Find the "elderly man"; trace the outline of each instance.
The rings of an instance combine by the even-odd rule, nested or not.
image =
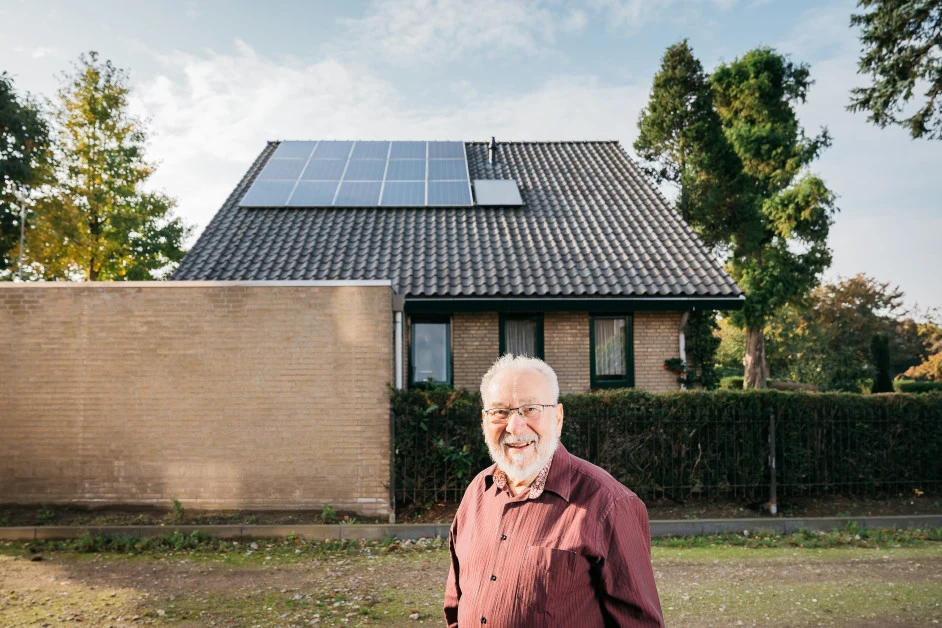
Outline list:
[[[542,360],[505,354],[485,374],[480,385],[484,408],[482,415],[484,437],[495,464],[476,476],[466,491],[451,528],[451,566],[445,591],[444,612],[449,626],[486,624],[499,627],[564,626],[660,626],[663,621],[650,560],[650,541],[646,508],[638,497],[603,470],[568,453],[559,442],[563,420],[563,407],[558,401],[558,384],[554,371]]]

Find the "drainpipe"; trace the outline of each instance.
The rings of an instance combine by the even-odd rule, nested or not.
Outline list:
[[[394,358],[395,368],[395,388],[401,390],[403,386],[403,314],[404,296],[394,294],[392,298],[394,314],[394,348],[395,354]]]
[[[685,335],[684,330],[689,318],[690,312],[684,312],[679,326],[679,355],[686,369],[686,356]],[[681,390],[685,390],[687,385],[682,383],[681,386]]]

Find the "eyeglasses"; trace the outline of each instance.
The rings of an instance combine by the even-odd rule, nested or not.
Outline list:
[[[540,417],[544,409],[548,407],[554,407],[559,404],[529,404],[514,408],[494,408],[483,410],[493,423],[503,423],[508,421],[514,412],[520,413],[521,417],[527,420],[532,420]]]

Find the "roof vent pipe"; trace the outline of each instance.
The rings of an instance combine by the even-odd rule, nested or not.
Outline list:
[[[492,136],[492,138],[488,148],[488,162],[490,165],[494,165],[496,157],[496,153],[497,145],[495,137]]]

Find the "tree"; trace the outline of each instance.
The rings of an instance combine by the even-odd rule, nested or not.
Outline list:
[[[48,279],[121,280],[152,280],[173,268],[184,255],[183,242],[190,231],[179,218],[171,216],[174,200],[163,194],[142,189],[155,167],[144,158],[146,134],[143,124],[128,112],[128,75],[109,61],[100,61],[97,52],[81,55],[72,75],[67,75],[58,94],[58,105],[54,116],[56,135],[55,148],[57,187],[36,206],[36,217],[28,237],[30,258],[40,274]]]
[[[710,248],[725,244],[740,249],[747,245],[756,231],[748,203],[744,202],[747,180],[743,177],[742,164],[725,137],[722,125],[713,103],[713,94],[708,77],[686,41],[668,47],[663,57],[661,69],[655,74],[650,100],[639,116],[639,136],[633,145],[638,154],[649,165],[644,169],[658,183],[667,182],[678,189],[676,205],[681,216],[701,237]]]
[[[849,111],[868,111],[868,120],[883,128],[891,124],[900,126],[908,130],[913,138],[942,139],[942,32],[942,0],[859,0],[857,5],[866,12],[851,16],[851,26],[862,26],[861,42],[864,47],[858,65],[858,73],[869,75],[872,85],[853,89]],[[914,90],[924,88],[923,101],[917,104],[914,113],[906,117],[904,110],[913,98]]]
[[[872,393],[882,393],[893,392],[893,388],[892,379],[889,372],[890,368],[890,349],[888,336],[881,334],[876,334],[871,339],[870,347],[872,363],[875,373],[873,384],[871,390]]]
[[[732,316],[733,321],[746,329],[746,347],[744,387],[764,387],[768,376],[765,349],[764,327],[767,320],[781,308],[798,302],[818,283],[820,275],[831,263],[827,239],[835,208],[833,194],[820,178],[807,172],[807,168],[831,142],[826,130],[811,138],[806,137],[795,112],[795,105],[804,101],[811,83],[808,66],[794,64],[771,48],[759,48],[728,64],[721,64],[712,76],[714,103],[727,139],[742,162],[743,171],[749,182],[751,217],[748,223],[758,225],[759,236],[728,259],[727,267],[747,296],[743,309]]]
[[[912,313],[903,306],[903,292],[890,284],[860,274],[834,283],[823,284],[814,289],[800,305],[789,305],[777,312],[769,321],[766,328],[770,373],[773,378],[817,384],[821,389],[860,392],[878,378],[872,358],[872,337],[886,338],[889,356],[886,370],[891,377],[924,360],[931,350],[932,330],[937,329],[933,323],[917,323],[911,318]]]
[[[38,104],[28,96],[21,97],[16,94],[12,78],[5,73],[0,73],[0,274],[13,266],[17,253],[20,230],[20,201],[16,195],[23,196],[25,192],[39,184],[43,167],[47,161],[49,144],[47,125]]]

